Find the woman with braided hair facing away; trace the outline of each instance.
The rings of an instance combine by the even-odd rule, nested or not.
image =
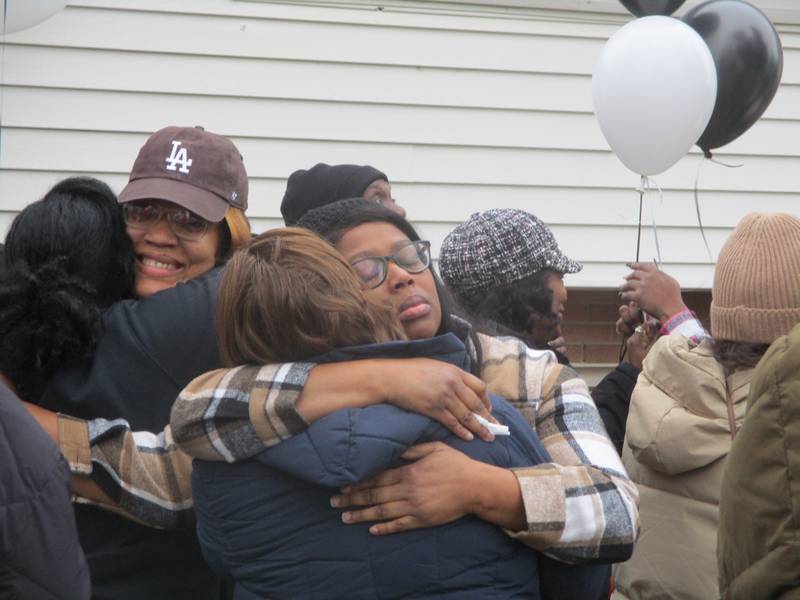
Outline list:
[[[89,570],[79,542],[75,518],[70,501],[70,470],[55,444],[29,415],[19,398],[37,399],[54,373],[66,364],[79,362],[89,357],[102,330],[101,311],[114,302],[133,295],[132,249],[114,193],[104,183],[90,178],[78,177],[58,182],[42,199],[27,206],[12,221],[0,267],[0,382],[0,425],[0,492],[2,543],[0,552],[0,594],[3,598],[85,600],[90,596]]]

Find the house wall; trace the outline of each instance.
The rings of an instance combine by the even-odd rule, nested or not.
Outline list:
[[[639,177],[626,170],[610,151],[596,123],[591,104],[591,70],[607,38],[631,17],[612,0],[507,0],[499,2],[302,2],[227,0],[72,0],[66,9],[35,28],[6,36],[0,54],[0,231],[4,231],[15,213],[63,176],[86,173],[103,178],[120,191],[138,149],[150,132],[168,124],[201,125],[236,141],[251,176],[250,213],[256,232],[280,224],[279,206],[288,173],[318,163],[371,163],[389,174],[397,197],[426,237],[431,238],[435,254],[448,230],[473,212],[493,207],[519,207],[533,212],[551,225],[565,252],[583,262],[586,269],[567,280],[573,289],[595,290],[615,288],[636,252]],[[656,180],[664,192],[646,195],[641,259],[656,258],[652,223],[656,225],[664,266],[687,288],[708,290],[712,281],[713,259],[738,218],[752,210],[798,212],[800,176],[800,11],[792,0],[755,0],[776,21],[785,49],[784,77],[779,93],[763,119],[753,129],[718,153],[719,160],[744,165],[732,169],[705,161],[698,179],[698,197],[713,258],[708,257],[697,226],[693,190],[702,156],[693,152]]]

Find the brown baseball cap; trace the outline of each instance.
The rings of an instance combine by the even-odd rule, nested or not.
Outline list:
[[[153,133],[141,148],[133,166],[128,183],[119,196],[119,203],[145,199],[159,199],[175,203],[214,223],[222,221],[229,205],[243,210],[247,209],[248,179],[242,157],[233,143],[225,137],[205,131],[202,127],[184,127],[170,126]]]

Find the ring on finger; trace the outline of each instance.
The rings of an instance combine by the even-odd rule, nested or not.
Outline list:
[[[643,326],[641,325],[637,325],[634,329],[634,333],[637,334],[644,334],[645,331]]]

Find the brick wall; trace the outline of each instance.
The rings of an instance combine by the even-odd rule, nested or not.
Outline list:
[[[577,290],[569,289],[567,308],[562,330],[567,343],[567,354],[571,362],[577,364],[617,364],[621,342],[621,338],[616,333],[615,328],[620,302],[617,290]],[[708,329],[708,316],[711,297],[710,291],[683,292],[684,301],[698,316]]]

